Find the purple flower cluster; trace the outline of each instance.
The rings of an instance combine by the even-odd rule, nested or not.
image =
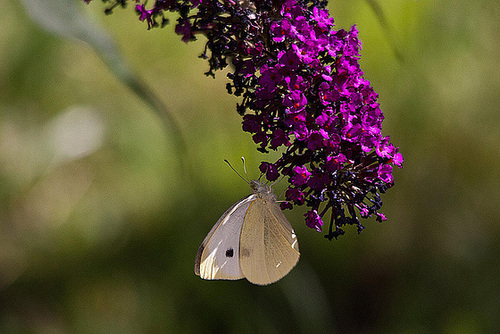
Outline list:
[[[263,162],[259,168],[270,182],[284,175],[290,183],[286,192],[287,202],[282,204],[283,209],[305,204],[309,209],[304,216],[307,226],[322,232],[324,216],[330,211],[329,231],[325,237],[332,239],[344,234],[344,225],[356,225],[359,233],[364,229],[359,220],[374,215],[379,222],[387,219],[380,211],[382,203],[379,195],[393,185],[393,166],[402,167],[403,157],[381,132],[383,114],[377,102],[378,96],[363,75],[358,63],[360,46],[355,25],[349,31],[333,29],[334,21],[325,8],[327,1],[275,0],[157,0],[149,9],[137,0],[135,8],[141,21],[146,21],[149,29],[169,22],[165,15],[168,11],[180,14],[175,30],[185,42],[196,39],[198,33],[207,37],[206,49],[201,56],[209,60],[210,70],[205,74],[214,76],[214,71],[224,68],[231,62],[234,69],[228,76],[231,82],[227,84],[227,92],[243,98],[236,108],[243,117],[243,130],[250,133],[260,152],[266,153],[270,150],[282,150],[282,156],[275,162]],[[110,9],[125,4],[125,0],[115,1]]]

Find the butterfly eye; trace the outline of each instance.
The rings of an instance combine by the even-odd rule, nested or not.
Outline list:
[[[234,250],[231,248],[230,248],[226,250],[225,256],[228,257],[233,257],[234,253]]]

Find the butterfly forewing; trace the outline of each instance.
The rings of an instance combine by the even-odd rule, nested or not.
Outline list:
[[[252,202],[256,195],[251,195],[246,198],[236,203],[232,206],[222,215],[199,247],[195,261],[195,273],[204,279],[228,279],[232,280],[239,279],[244,277],[241,271],[240,266],[239,242],[242,227],[248,207]]]
[[[293,229],[281,210],[274,198],[274,195],[270,196],[263,195],[255,199],[248,208],[240,236],[240,266],[243,274],[251,283],[262,285],[266,285],[274,282],[285,276],[296,264],[300,256],[296,237]]]

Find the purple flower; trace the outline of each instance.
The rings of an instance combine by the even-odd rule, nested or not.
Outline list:
[[[317,125],[322,128],[330,125],[331,121],[331,117],[330,115],[332,111],[331,112],[331,108],[330,107],[328,114],[327,112],[323,112],[318,116],[316,117],[315,121],[316,125]]]
[[[273,36],[273,40],[276,42],[281,42],[285,40],[285,38],[289,36],[291,25],[289,21],[285,19],[285,20],[273,22],[270,27],[270,30]]]
[[[242,130],[250,133],[260,152],[267,153],[271,150],[280,150],[281,156],[274,162],[261,162],[260,169],[269,181],[277,180],[282,175],[287,179],[286,202],[281,204],[282,209],[291,208],[295,205],[306,205],[309,209],[305,216],[307,226],[321,232],[325,215],[329,215],[330,226],[326,237],[331,240],[345,233],[345,226],[354,225],[359,233],[364,229],[359,220],[375,215],[379,222],[387,219],[380,211],[382,205],[381,194],[394,184],[393,166],[402,167],[403,157],[387,136],[382,135],[383,114],[377,101],[378,96],[365,78],[359,64],[361,45],[356,27],[334,30],[334,19],[329,14],[324,1],[309,2],[294,0],[230,0],[226,1],[204,0],[157,0],[146,10],[146,0],[135,0],[135,8],[141,21],[146,21],[149,28],[164,26],[168,21],[166,13],[178,13],[176,31],[184,42],[195,40],[195,35],[204,35],[207,40],[205,50],[200,57],[208,60],[209,69],[205,74],[212,76],[229,65],[227,91],[240,98],[236,109],[243,118]]]
[[[376,135],[380,134],[381,130],[381,124],[383,120],[383,115],[377,104],[374,108],[373,106],[365,105],[360,109],[361,115],[362,113],[361,119],[361,123],[364,129],[371,134]]]
[[[282,145],[289,146],[290,142],[288,137],[284,130],[280,129],[277,129],[273,132],[272,137],[270,143],[271,148],[275,149]]]
[[[376,213],[376,219],[379,223],[380,222],[387,220],[386,216],[384,214],[380,213]]]
[[[296,75],[292,75],[284,78],[284,80],[286,84],[286,86],[289,91],[293,91],[295,90],[297,91],[304,90],[308,89],[308,84],[304,79],[302,76]]]
[[[310,132],[308,128],[306,123],[302,122],[295,122],[292,133],[298,141],[306,141],[309,136]]]
[[[392,172],[393,168],[391,165],[385,164],[381,164],[378,169],[377,174],[380,180],[381,180],[387,183],[393,183],[393,179]]]
[[[347,158],[341,153],[336,156],[328,156],[326,160],[325,167],[326,171],[333,172],[342,168],[344,163],[347,162]]]
[[[393,145],[389,142],[389,136],[383,138],[380,143],[378,147],[376,148],[376,152],[380,157],[385,158],[391,158],[393,153],[395,149]]]
[[[289,187],[286,193],[286,198],[292,201],[296,204],[301,205],[304,203],[305,196],[303,192],[300,189],[292,187]]]
[[[181,21],[177,26],[176,24],[175,31],[176,33],[183,36],[181,40],[186,43],[190,40],[194,38],[192,34],[191,28],[191,24],[189,20],[181,20]]]
[[[294,128],[300,126],[298,125],[303,125],[305,126],[306,117],[307,115],[305,111],[301,111],[303,112],[293,113],[286,113],[286,116],[283,122],[289,128]]]
[[[255,133],[261,130],[261,121],[259,116],[248,114],[243,117],[242,127],[244,131]]]
[[[274,181],[279,178],[279,173],[275,165],[267,162],[262,162],[259,168],[261,172],[265,174],[267,179],[270,181]]]
[[[144,5],[136,5],[135,8],[137,13],[139,13],[139,20],[142,21],[147,21],[148,25],[148,29],[150,29],[153,25],[154,23],[152,17],[153,10],[146,10]]]
[[[312,50],[308,50],[307,45],[302,48],[300,48],[296,45],[295,44],[291,46],[293,50],[300,61],[305,64],[309,64],[315,61],[314,53],[310,51]]]
[[[282,5],[282,9],[281,9],[280,13],[283,17],[292,18],[298,17],[298,16],[302,14],[302,8],[299,6],[297,6],[296,0],[285,0]]]
[[[328,139],[328,133],[323,129],[318,130],[320,131],[314,131],[310,134],[307,147],[311,150],[313,151],[322,148],[323,144],[326,139]]]
[[[294,90],[289,93],[290,94],[285,95],[285,96],[282,102],[284,106],[288,107],[287,111],[285,112],[294,113],[299,112],[303,110],[307,104],[307,100],[303,92],[299,90]]]
[[[261,147],[263,147],[267,146],[268,140],[268,138],[265,132],[259,131],[261,132],[257,132],[252,138],[256,144],[261,144]]]
[[[305,213],[304,215],[306,218],[306,225],[311,228],[316,229],[316,231],[321,232],[322,230],[323,222],[321,218],[318,214],[316,210],[312,210]]]
[[[401,153],[397,152],[398,153],[394,154],[393,159],[392,159],[394,164],[399,167],[402,168],[403,161],[403,157]]]
[[[328,83],[328,82],[332,80],[327,80],[327,81],[321,83],[319,89],[319,96],[320,102],[324,105],[330,105],[339,101],[340,101],[341,97],[340,93],[333,86]],[[331,77],[328,77],[328,79],[331,79]]]
[[[361,136],[362,134],[362,128],[360,124],[356,124],[348,123],[348,124],[343,130],[343,139],[350,142],[357,142]]]
[[[366,132],[363,132],[361,137],[360,140],[361,148],[364,152],[368,153],[368,152],[372,151],[372,149],[378,145],[378,136],[373,135],[368,132],[364,131]]]
[[[319,9],[315,7],[314,6],[313,11],[312,19],[316,21],[317,23],[318,28],[324,31],[328,30],[334,25],[334,21],[333,17],[329,17],[328,10],[323,10]]]
[[[281,83],[283,77],[282,76],[279,71],[279,67],[274,67],[270,68],[266,65],[264,64],[260,69],[261,75],[259,78],[259,85],[262,87],[266,87],[264,88],[271,91],[271,92],[275,90],[277,86]]]
[[[289,74],[293,73],[301,64],[300,58],[297,55],[293,50],[291,50],[287,52],[280,52],[278,55],[279,64],[281,64],[282,65],[281,70],[282,73]]]
[[[365,206],[366,207],[362,207],[359,209],[361,217],[365,218],[369,217],[369,211],[367,207]]]
[[[307,169],[305,166],[297,166],[293,168],[293,171],[294,175],[291,179],[291,183],[296,186],[300,186],[306,183],[311,175],[311,174]]]
[[[323,189],[329,184],[330,184],[330,179],[328,174],[321,171],[317,169],[315,169],[312,174],[307,183],[307,186],[314,190],[318,191],[319,193]]]

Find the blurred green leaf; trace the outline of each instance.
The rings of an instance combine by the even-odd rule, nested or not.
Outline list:
[[[90,45],[106,64],[113,74],[118,78],[136,94],[158,114],[176,146],[179,156],[182,157],[185,150],[185,142],[177,123],[163,103],[130,68],[108,33],[95,22],[90,19],[82,10],[83,2],[78,0],[22,0],[25,9],[32,19],[45,30],[60,36],[80,40]]]
[[[374,13],[386,35],[388,41],[396,58],[399,62],[403,62],[404,60],[403,56],[399,50],[398,45],[397,39],[393,32],[391,27],[387,20],[383,10],[378,0],[366,0],[368,4]]]

